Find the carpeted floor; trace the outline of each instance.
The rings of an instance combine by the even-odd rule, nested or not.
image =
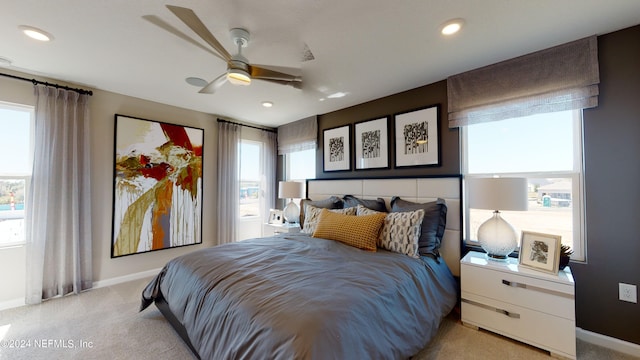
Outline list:
[[[14,360],[27,359],[194,359],[191,353],[154,305],[139,314],[140,293],[149,279],[145,279],[92,290],[78,295],[47,301],[40,305],[21,307],[0,312],[0,359]],[[457,315],[453,313],[443,321],[437,335],[429,345],[413,358],[417,360],[450,359],[549,359],[549,354],[543,351],[489,332],[473,330],[461,324]],[[578,359],[592,360],[611,359],[637,359],[600,347],[578,341]]]

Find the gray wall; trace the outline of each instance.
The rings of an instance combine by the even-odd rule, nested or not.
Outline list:
[[[576,282],[576,308],[577,326],[587,330],[640,344],[640,305],[618,301],[618,282],[640,285],[640,55],[640,25],[598,37],[601,84],[598,108],[584,111],[585,184],[586,198],[587,264],[571,264]]]
[[[587,262],[571,264],[576,282],[576,310],[577,326],[586,330],[634,343],[640,344],[640,305],[618,301],[618,282],[640,285],[640,86],[640,25],[599,37],[600,85],[599,107],[584,112],[584,139],[586,204]],[[317,178],[386,177],[424,175],[456,174],[461,173],[459,131],[447,128],[447,104],[446,81],[436,83],[320,116],[316,172]],[[411,169],[394,169],[370,171],[323,172],[322,130],[435,104],[441,104],[440,138],[443,166]],[[389,162],[393,164],[393,151]]]
[[[458,129],[449,129],[447,122],[447,95],[446,80],[435,83],[337,111],[318,116],[318,142],[319,146],[316,155],[316,179],[335,178],[376,177],[430,175],[448,175],[460,173],[459,134]],[[390,147],[389,162],[391,169],[379,170],[354,170],[355,164],[351,164],[351,171],[323,172],[323,130],[382,117],[390,115],[389,149]],[[437,104],[440,104],[439,144],[440,142],[441,167],[393,168],[395,153],[393,147],[393,114],[404,112]],[[353,125],[352,127],[351,151],[353,155]]]

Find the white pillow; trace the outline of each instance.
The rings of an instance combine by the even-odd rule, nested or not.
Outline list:
[[[419,249],[419,241],[421,233],[421,226],[424,216],[424,210],[421,209],[413,211],[387,213],[381,230],[378,239],[377,247],[407,255],[414,258],[419,258],[418,247]],[[356,215],[368,215],[379,212],[367,208],[361,205],[357,205]]]

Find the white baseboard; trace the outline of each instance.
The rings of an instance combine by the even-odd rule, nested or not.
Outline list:
[[[25,304],[25,299],[23,298],[16,298],[18,299],[14,299],[0,302],[0,311],[17,307],[24,306]]]
[[[158,269],[154,269],[132,274],[101,280],[93,282],[93,288],[98,288],[110,286],[122,283],[141,279],[154,276],[158,274],[161,270],[161,268],[156,268]],[[18,298],[0,302],[0,311],[17,307],[24,306],[25,304],[25,298]]]
[[[588,331],[580,328],[576,328],[576,337],[581,340],[586,342],[611,349],[632,356],[640,357],[640,345],[604,335]]]
[[[93,288],[98,288],[110,286],[130,281],[137,280],[157,275],[161,271],[161,267],[156,269],[154,269],[127,275],[106,279],[93,282]]]

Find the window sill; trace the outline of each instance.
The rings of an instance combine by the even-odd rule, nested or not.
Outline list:
[[[22,243],[14,243],[4,244],[0,245],[0,251],[5,250],[11,249],[20,248],[24,247],[26,244],[25,242],[20,242]]]

